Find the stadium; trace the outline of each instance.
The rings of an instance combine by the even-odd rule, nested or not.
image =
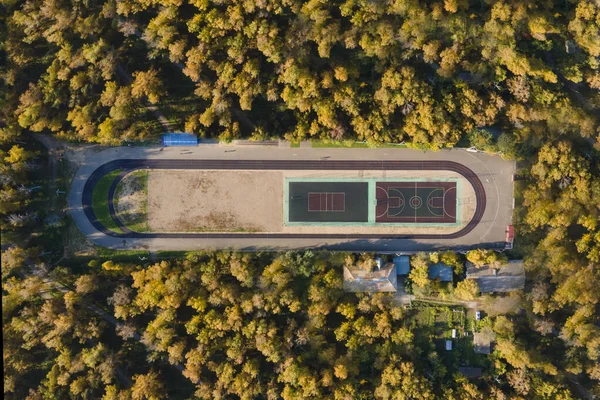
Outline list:
[[[190,159],[169,158],[170,150],[155,152],[151,157],[121,158],[117,151],[111,159],[97,165],[81,185],[81,209],[86,221],[83,231],[91,226],[96,233],[112,239],[113,247],[126,246],[130,243],[158,243],[165,244],[179,242],[176,248],[195,239],[194,248],[213,248],[215,243],[227,243],[227,247],[237,248],[236,244],[256,243],[261,248],[279,248],[284,242],[287,249],[299,246],[345,247],[359,244],[370,249],[372,243],[401,241],[411,243],[432,241],[450,247],[455,245],[455,241],[469,236],[484,224],[489,195],[479,175],[465,164],[445,159],[343,159],[344,150],[338,151],[335,157],[310,159],[243,159],[237,154],[236,158],[197,158],[192,150]],[[115,199],[120,181],[136,171],[147,171],[147,190],[144,208],[147,228],[141,231],[128,225],[119,214]],[[112,229],[99,219],[92,203],[94,190],[99,181],[114,171],[118,172],[107,193],[109,214],[117,229]],[[495,237],[503,237],[511,221],[500,221],[501,233]],[[282,155],[299,149],[271,149]],[[245,149],[246,153],[264,153],[265,149]],[[504,246],[504,241],[497,240],[495,246]],[[120,149],[124,154],[132,150]],[[404,149],[414,155],[419,153]]]

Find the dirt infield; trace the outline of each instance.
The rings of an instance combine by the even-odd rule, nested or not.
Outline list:
[[[276,232],[282,230],[283,199],[282,173],[271,171],[199,171],[177,170],[162,170],[158,171],[150,171],[148,182],[148,221],[151,232],[201,232],[208,231],[231,232]]]

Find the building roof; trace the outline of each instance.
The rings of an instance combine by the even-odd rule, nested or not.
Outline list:
[[[162,146],[183,146],[198,145],[198,139],[196,135],[187,133],[167,133],[162,135]]]
[[[473,336],[473,340],[474,350],[476,353],[485,354],[490,354],[491,352],[492,343],[495,338],[495,333],[489,328],[484,330],[481,332],[474,332]]]
[[[452,268],[446,264],[440,263],[429,266],[428,273],[429,279],[437,279],[439,278],[441,282],[453,282],[453,277]]]
[[[481,293],[498,292],[509,292],[523,289],[525,285],[525,274],[523,260],[509,260],[507,264],[493,269],[489,264],[482,267],[477,267],[470,262],[467,262],[467,271],[466,278],[477,280]]]
[[[380,269],[374,269],[373,271],[369,272],[356,266],[344,266],[344,273],[343,290],[350,292],[397,292],[397,279],[396,268],[393,263],[388,263]]]
[[[410,271],[410,257],[406,255],[401,255],[403,256],[397,256],[393,258],[393,262],[396,267],[397,276],[398,275],[408,275]]]
[[[468,378],[476,378],[481,377],[482,373],[482,368],[474,367],[459,367],[458,370],[461,374]]]

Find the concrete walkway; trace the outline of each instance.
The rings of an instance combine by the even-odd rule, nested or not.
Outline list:
[[[155,251],[168,250],[233,249],[252,251],[263,250],[284,250],[314,248],[325,248],[333,250],[408,252],[451,248],[456,249],[466,249],[480,247],[503,247],[507,228],[512,219],[514,162],[504,160],[499,157],[480,153],[471,153],[461,149],[446,150],[437,152],[426,152],[402,148],[353,149],[333,148],[293,148],[270,146],[253,146],[214,144],[202,144],[196,147],[177,147],[165,148],[163,152],[157,147],[126,147],[112,148],[93,155],[79,169],[73,181],[69,197],[69,210],[78,227],[90,240],[99,245],[116,249],[143,249]],[[370,240],[253,238],[246,239],[210,238],[131,238],[124,244],[122,239],[104,235],[93,227],[83,212],[82,201],[83,188],[87,179],[94,170],[107,162],[119,159],[193,160],[198,159],[233,160],[321,160],[325,163],[331,160],[443,160],[461,163],[477,173],[486,190],[487,204],[484,216],[478,226],[468,234],[458,239],[434,239],[412,240],[388,239]]]

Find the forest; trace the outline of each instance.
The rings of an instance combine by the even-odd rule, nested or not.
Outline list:
[[[465,399],[589,399],[600,396],[600,6],[596,0],[535,1],[301,0],[127,0],[121,1],[6,0],[0,6],[0,225],[2,232],[2,297],[4,396],[12,399],[313,398],[357,399],[426,398]],[[395,306],[388,295],[357,295],[341,291],[341,269],[346,255],[322,252],[240,254],[227,252],[192,253],[144,263],[136,258],[70,259],[60,257],[69,220],[59,205],[38,188],[48,154],[34,139],[38,133],[64,141],[107,145],[155,143],[165,130],[184,131],[223,141],[282,138],[294,142],[313,139],[328,142],[402,143],[423,150],[473,146],[517,161],[515,222],[516,242],[509,256],[524,258],[528,277],[520,313],[486,319],[497,336],[496,348],[487,358],[482,379],[467,380],[422,331],[412,310]]]

